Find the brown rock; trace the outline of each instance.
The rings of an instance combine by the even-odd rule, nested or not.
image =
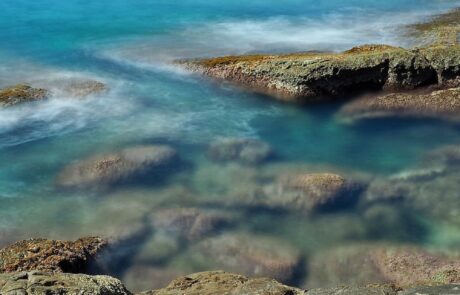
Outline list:
[[[15,272],[37,270],[48,272],[85,273],[96,255],[100,253],[107,245],[106,241],[100,238],[93,237],[79,239],[75,241],[61,241],[41,239],[34,239],[21,241],[0,250],[0,273],[5,272]]]
[[[28,85],[24,84],[17,84],[17,85],[4,88],[0,90],[0,106],[10,106],[25,102],[35,101],[40,100],[46,99],[49,94],[47,90],[38,88],[34,88]]]
[[[208,151],[208,155],[212,160],[225,162],[228,161],[234,161],[246,164],[258,164],[268,159],[272,154],[272,149],[268,144],[255,139],[233,138],[226,138],[217,141],[211,144]]]

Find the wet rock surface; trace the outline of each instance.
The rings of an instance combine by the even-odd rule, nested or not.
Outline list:
[[[26,84],[17,84],[17,85],[4,88],[0,89],[0,107],[6,107],[26,102],[37,101],[46,99],[49,95],[48,91],[44,89],[38,88],[34,88]]]
[[[267,160],[273,153],[271,148],[268,144],[258,140],[253,139],[235,138],[223,138],[211,144],[208,150],[208,157],[215,161],[222,162],[235,161],[244,164],[259,164]]]
[[[458,85],[457,77],[460,69],[460,47],[456,45],[450,46],[439,45],[420,49],[411,50],[383,45],[365,45],[337,54],[325,54],[305,53],[281,55],[262,55],[222,57],[200,60],[180,62],[185,68],[214,78],[232,81],[265,93],[273,94],[279,98],[291,101],[309,102],[327,99],[366,91],[385,90],[407,90],[429,85],[435,85],[439,87],[453,87]]]
[[[201,253],[202,257],[201,260],[210,260],[213,269],[223,269],[240,273],[250,276],[265,277],[270,277],[285,282],[289,282],[294,279],[302,262],[302,258],[299,251],[284,241],[274,238],[256,235],[226,233],[219,236],[206,239],[190,250],[194,253]]]
[[[365,119],[375,119],[389,117],[412,118],[427,118],[442,119],[460,123],[460,88],[454,88],[452,89],[435,91],[428,94],[413,94],[397,93],[373,97],[366,97],[352,101],[344,106],[339,112],[339,117],[348,122],[353,122]]]
[[[38,270],[48,272],[84,273],[88,271],[90,265],[98,254],[107,247],[107,242],[101,238],[93,237],[79,239],[75,241],[61,241],[41,239],[34,239],[26,240],[15,243],[0,250],[0,273]]]
[[[0,294],[5,295],[62,295],[66,294],[71,295],[129,295],[131,294],[122,284],[119,280],[106,276],[92,276],[80,274],[51,274],[35,271],[33,272],[25,272],[6,274],[0,274]]]
[[[271,279],[250,279],[244,276],[220,271],[213,272],[205,272],[193,274],[179,278],[171,282],[166,288],[140,293],[144,295],[180,295],[184,294],[219,295],[242,294],[253,295],[260,294],[283,295],[291,294],[296,295],[304,294],[304,291],[283,285]]]
[[[159,145],[154,145],[150,146],[139,146],[125,149],[118,152],[93,156],[66,167],[58,176],[56,182],[59,187],[78,188],[105,187],[122,182],[126,182],[134,178],[144,176],[149,173],[156,173],[155,177],[158,179],[164,177],[168,169],[174,164],[178,158],[176,151],[171,147]]]

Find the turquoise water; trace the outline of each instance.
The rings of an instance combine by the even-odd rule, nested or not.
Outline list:
[[[330,169],[354,171],[369,175],[388,175],[412,166],[427,152],[442,145],[460,143],[460,129],[456,126],[434,121],[385,120],[350,126],[341,124],[333,117],[338,105],[299,107],[276,102],[266,97],[189,75],[171,64],[174,59],[231,54],[319,50],[343,50],[362,43],[384,43],[409,46],[413,40],[401,37],[401,28],[457,5],[459,1],[357,1],[313,1],[307,0],[269,1],[136,0],[89,1],[75,0],[1,0],[0,5],[0,86],[24,82],[43,87],[52,87],[57,79],[93,79],[106,83],[110,91],[85,99],[73,99],[59,94],[48,101],[0,110],[0,244],[31,237],[70,239],[93,234],[108,236],[134,228],[146,214],[160,207],[197,206],[211,199],[224,199],[257,185],[253,175],[273,175],[285,168],[306,171]],[[251,211],[240,217],[237,230],[262,234],[285,240],[296,246],[307,256],[323,248],[355,241],[396,241],[443,247],[459,240],[460,232],[455,226],[436,227],[437,221],[427,221],[424,216],[411,217],[379,229],[366,225],[359,211],[348,210],[312,219],[276,213]],[[167,144],[176,148],[188,166],[162,184],[150,182],[121,187],[108,191],[62,191],[55,188],[55,176],[68,164],[91,155],[137,145],[154,143]],[[256,168],[236,164],[224,165],[213,163],[204,156],[207,146],[219,137],[251,137],[269,143],[276,153],[276,159]],[[176,273],[214,268],[213,263],[193,263],[183,258],[184,250],[169,261],[156,264],[147,259],[118,266],[110,271],[121,278],[136,262],[151,267],[173,269]],[[430,235],[431,231],[442,237],[445,243]],[[407,216],[418,214],[407,209]]]

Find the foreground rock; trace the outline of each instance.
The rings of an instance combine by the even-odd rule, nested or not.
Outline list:
[[[93,156],[69,166],[62,171],[57,178],[57,185],[61,187],[78,188],[104,187],[131,180],[137,177],[142,177],[150,173],[154,173],[156,178],[151,181],[157,180],[165,175],[177,159],[177,152],[172,148],[167,146],[155,145],[151,146],[141,146],[124,149],[118,152]]]
[[[299,267],[302,262],[302,258],[299,251],[284,241],[274,238],[254,235],[238,234],[230,233],[204,240],[192,249],[191,255],[202,256],[197,258],[202,261],[208,260],[212,267],[229,271],[234,271],[245,275],[258,277],[262,276],[270,277],[285,282],[290,282],[296,277]]]
[[[193,274],[179,278],[171,282],[166,288],[142,293],[144,295],[182,295],[186,294],[195,295],[241,295],[239,294],[252,295],[266,294],[275,295],[298,295],[305,294],[305,291],[295,288],[283,285],[274,280],[264,278],[250,279],[245,276],[219,271],[213,272],[205,272]]]
[[[439,87],[455,87],[459,85],[458,76],[460,72],[460,46],[445,46],[441,45],[413,50],[407,50],[402,48],[383,45],[364,45],[338,54],[324,53],[304,53],[280,55],[231,56],[182,62],[181,64],[189,70],[214,78],[231,81],[252,88],[257,91],[273,94],[279,98],[291,101],[310,102],[334,97],[341,98],[345,95],[368,91],[383,90],[405,90],[430,85],[435,85]]]
[[[254,139],[234,138],[227,138],[218,140],[210,145],[208,152],[208,157],[214,160],[222,162],[233,161],[239,162],[243,164],[258,164],[268,159],[272,154],[272,149],[268,144]]]
[[[86,273],[88,269],[95,258],[107,245],[106,241],[100,238],[93,237],[79,239],[75,241],[61,241],[41,239],[31,239],[18,242],[0,250],[0,273],[37,270],[49,272]]]
[[[49,94],[47,90],[39,88],[34,88],[28,85],[24,84],[18,84],[18,85],[7,87],[0,90],[0,107],[5,107],[27,102],[42,100],[47,98]]]
[[[130,295],[131,294],[122,284],[119,280],[106,276],[91,276],[79,274],[49,274],[35,271],[33,272],[26,272],[6,274],[0,274],[0,294],[5,295],[42,295],[44,294],[51,295]]]
[[[352,101],[344,106],[339,112],[339,117],[348,122],[352,122],[364,119],[372,119],[390,117],[417,118],[431,118],[448,120],[456,122],[460,122],[460,88],[452,88],[452,89],[436,91],[428,94],[412,93],[414,94],[398,93],[374,97],[366,97]]]
[[[306,287],[330,287],[340,285],[352,285],[356,286],[379,283],[390,283],[399,287],[408,288],[419,285],[446,284],[460,282],[460,260],[433,254],[419,248],[407,246],[363,245],[351,245],[326,251],[312,257],[308,263],[308,275]]]

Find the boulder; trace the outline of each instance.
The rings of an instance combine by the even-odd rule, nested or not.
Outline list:
[[[154,231],[166,234],[175,237],[184,238],[187,240],[198,240],[208,235],[216,232],[223,227],[229,225],[232,221],[231,216],[222,211],[216,210],[210,210],[194,208],[173,208],[171,209],[163,209],[153,212],[150,216],[150,220]]]
[[[202,261],[207,261],[215,268],[238,272],[250,276],[264,276],[274,278],[283,282],[289,282],[295,279],[298,275],[299,267],[302,263],[302,258],[299,251],[284,241],[275,238],[264,236],[234,233],[227,233],[216,237],[208,238],[192,248],[192,255],[196,256]]]
[[[162,289],[140,293],[143,295],[198,295],[241,295],[239,294],[252,295],[266,294],[275,295],[298,295],[305,294],[303,290],[283,285],[273,279],[261,278],[251,279],[244,276],[220,271],[214,271],[210,272],[204,272],[188,275],[177,279],[173,281],[166,287]]]
[[[226,138],[218,140],[210,145],[208,152],[208,156],[213,160],[221,162],[233,161],[242,163],[243,164],[258,164],[268,159],[272,154],[272,149],[268,144],[258,140],[253,139],[235,138]]]
[[[349,95],[371,91],[386,90],[398,91],[409,90],[429,85],[445,88],[458,86],[460,81],[456,78],[460,72],[460,46],[454,45],[450,46],[439,45],[411,50],[384,45],[363,45],[341,53],[299,53],[279,55],[263,55],[231,56],[196,60],[182,61],[178,62],[188,70],[221,80],[226,80],[250,87],[256,91],[271,94],[277,98],[294,102],[312,102],[328,99],[342,99]]]
[[[346,122],[354,122],[367,119],[375,119],[388,117],[411,118],[429,118],[446,120],[454,122],[460,122],[460,88],[453,88],[451,89],[435,91],[427,94],[419,93],[396,93],[373,97],[365,97],[352,101],[344,106],[338,113],[339,118]]]
[[[132,180],[137,177],[141,177],[151,173],[156,173],[156,178],[160,178],[164,176],[175,162],[177,158],[177,152],[172,148],[167,146],[157,145],[141,146],[128,148],[117,152],[93,156],[70,165],[63,170],[57,177],[57,185],[66,188],[82,188],[105,187]]]
[[[380,283],[393,284],[399,287],[408,288],[419,285],[448,284],[460,281],[460,260],[428,252],[424,249],[412,246],[398,246],[371,244],[355,244],[336,248],[320,252],[316,255],[312,256],[308,263],[308,271],[309,275],[305,283],[307,287],[330,287],[340,285],[364,286],[370,284]]]
[[[79,239],[75,241],[61,241],[41,239],[33,239],[21,241],[6,247],[0,250],[0,273],[37,270],[49,272],[86,273],[97,255],[107,246],[107,242],[101,238],[93,237]]]
[[[122,284],[119,280],[106,276],[92,276],[80,274],[51,274],[34,271],[32,272],[24,272],[4,274],[0,274],[0,294],[5,295],[41,295],[45,294],[50,295],[129,295],[131,294]]]
[[[24,84],[17,84],[17,85],[4,88],[0,89],[0,107],[5,107],[14,105],[26,102],[34,101],[43,100],[47,98],[49,94],[47,90],[39,88],[34,88],[28,85]]]

